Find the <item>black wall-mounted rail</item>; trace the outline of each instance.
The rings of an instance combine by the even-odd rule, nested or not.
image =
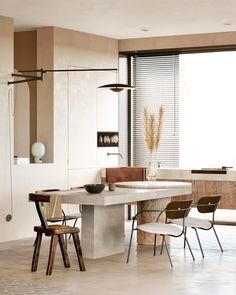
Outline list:
[[[8,81],[8,85],[15,84],[23,83],[27,82],[36,81],[43,81],[43,78],[44,74],[54,72],[86,72],[91,71],[89,72],[106,71],[117,71],[117,68],[113,68],[93,69],[50,69],[46,69],[40,68],[42,69],[28,70],[20,70],[18,71],[22,74],[18,74],[12,73],[12,77],[21,77],[26,79],[12,81]],[[26,73],[35,73],[38,75],[33,75],[23,74]],[[39,76],[38,74],[39,72]]]

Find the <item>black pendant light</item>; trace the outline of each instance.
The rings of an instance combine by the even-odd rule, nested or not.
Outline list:
[[[112,84],[108,84],[100,86],[97,88],[109,89],[114,92],[121,92],[123,90],[131,90],[135,88],[136,87],[134,87],[130,85],[118,83],[114,83]]]

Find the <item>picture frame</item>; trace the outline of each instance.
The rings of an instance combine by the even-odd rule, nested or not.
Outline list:
[[[103,132],[99,131],[98,133],[97,131],[97,147],[118,147],[119,143],[119,133],[117,132]]]

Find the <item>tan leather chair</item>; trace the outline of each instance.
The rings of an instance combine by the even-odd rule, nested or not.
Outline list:
[[[144,167],[114,167],[110,168],[106,168],[106,172],[105,183],[112,183],[130,181],[145,181],[146,179],[146,168]],[[137,203],[135,202],[133,203],[128,203],[128,220],[131,220],[131,205],[136,205]]]

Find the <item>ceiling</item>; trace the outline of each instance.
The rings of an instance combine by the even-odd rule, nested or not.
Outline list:
[[[231,31],[236,31],[236,0],[7,0],[0,0],[0,15],[14,17],[15,31],[31,30],[44,26],[57,26],[119,39],[171,35],[193,34],[201,33]]]

